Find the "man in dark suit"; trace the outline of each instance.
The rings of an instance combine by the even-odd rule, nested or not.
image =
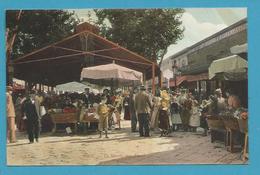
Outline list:
[[[27,128],[28,136],[30,143],[34,143],[34,139],[38,142],[40,131],[40,117],[37,112],[36,108],[36,104],[38,104],[38,102],[36,102],[37,98],[35,98],[35,93],[33,90],[30,95],[28,94],[25,101],[24,102],[22,108],[22,110],[27,119]]]
[[[92,107],[94,102],[95,102],[95,96],[93,92],[92,91],[91,93],[89,88],[85,88],[85,92],[83,94],[83,98],[82,99],[85,104],[86,107],[89,108],[87,107]]]
[[[89,107],[90,103],[89,98],[89,88],[85,88],[85,92],[83,98],[83,100],[86,106]]]

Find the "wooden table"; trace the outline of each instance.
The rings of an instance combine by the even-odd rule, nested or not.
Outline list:
[[[96,117],[95,119],[95,114],[93,113],[85,113],[85,114],[81,120],[80,119],[80,123],[83,123],[84,125],[84,132],[87,132],[87,125],[91,123],[99,123],[99,121]]]
[[[71,113],[52,113],[51,116],[52,120],[54,124],[54,127],[52,131],[53,133],[56,132],[56,125],[59,124],[74,124],[74,132],[77,133],[77,128],[78,116],[78,112],[73,112]]]
[[[240,131],[239,132],[239,127],[237,119],[233,117],[222,117],[223,122],[225,127],[227,131],[226,136],[227,143],[226,147],[227,145],[227,150],[231,152],[231,153],[236,152],[240,149],[235,149],[234,138],[234,134],[238,134]],[[241,149],[241,144],[240,147]]]
[[[212,144],[215,140],[217,140],[219,135],[224,136],[222,137],[223,139],[226,146],[227,142],[225,135],[226,137],[226,129],[224,125],[223,121],[220,117],[216,116],[212,116],[208,115],[207,118],[208,127],[210,128],[211,132],[211,140]]]

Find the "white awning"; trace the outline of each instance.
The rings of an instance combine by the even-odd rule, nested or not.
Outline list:
[[[226,75],[231,76],[233,75],[237,77],[235,78],[239,78],[239,76],[245,76],[247,75],[247,72],[248,64],[246,60],[237,55],[233,55],[231,56],[213,61],[210,66],[208,70],[209,70],[209,79],[210,79],[214,78],[217,74],[224,73],[226,73]],[[225,78],[223,79],[227,79],[229,78]],[[240,78],[243,79],[242,77]]]
[[[89,88],[91,91],[91,87],[88,86],[84,84],[77,82],[68,82],[70,83],[61,84],[56,86],[56,90],[58,91],[71,92],[79,92],[81,93],[85,91],[85,88]]]
[[[237,45],[230,48],[231,53],[234,54],[246,53],[247,51],[247,46],[248,48],[247,43],[244,44],[240,45]]]

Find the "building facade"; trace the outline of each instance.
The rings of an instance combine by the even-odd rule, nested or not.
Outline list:
[[[212,93],[213,90],[218,87],[224,88],[221,82],[215,81],[210,81],[208,78],[208,69],[211,63],[215,60],[227,57],[233,55],[231,51],[233,47],[247,44],[247,19],[243,19],[234,24],[191,46],[171,56],[164,61],[160,70],[171,69],[174,73],[174,69],[177,67],[179,74],[174,76],[170,81],[170,87],[174,88],[177,87],[183,87],[188,88],[193,91],[200,93],[202,92],[206,93]],[[247,59],[247,53],[242,53],[244,59]]]

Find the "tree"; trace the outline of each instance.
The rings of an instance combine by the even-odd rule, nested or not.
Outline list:
[[[98,19],[96,23],[100,27],[101,31],[101,35],[112,41],[117,43],[126,48],[154,61],[159,61],[161,65],[162,57],[166,54],[168,45],[174,44],[183,37],[183,33],[184,29],[181,25],[182,24],[181,17],[184,11],[183,9],[98,9],[94,11]]]
[[[72,34],[73,30],[78,23],[78,19],[74,18],[74,13],[66,11],[58,10],[7,10],[6,13],[6,48],[7,78],[7,84],[12,85],[12,79],[13,69],[11,64],[14,59],[20,56],[31,52],[36,49],[40,48],[52,43],[56,42],[69,35]]]
[[[8,10],[6,13],[6,26],[7,30],[9,30],[7,38],[11,37],[15,34],[17,34],[12,49],[11,58],[14,59],[20,56],[47,45],[58,41],[67,36],[73,33],[73,30],[78,23],[78,19],[75,18],[73,12],[71,12],[60,10],[23,10],[20,19],[16,21],[17,10]]]

